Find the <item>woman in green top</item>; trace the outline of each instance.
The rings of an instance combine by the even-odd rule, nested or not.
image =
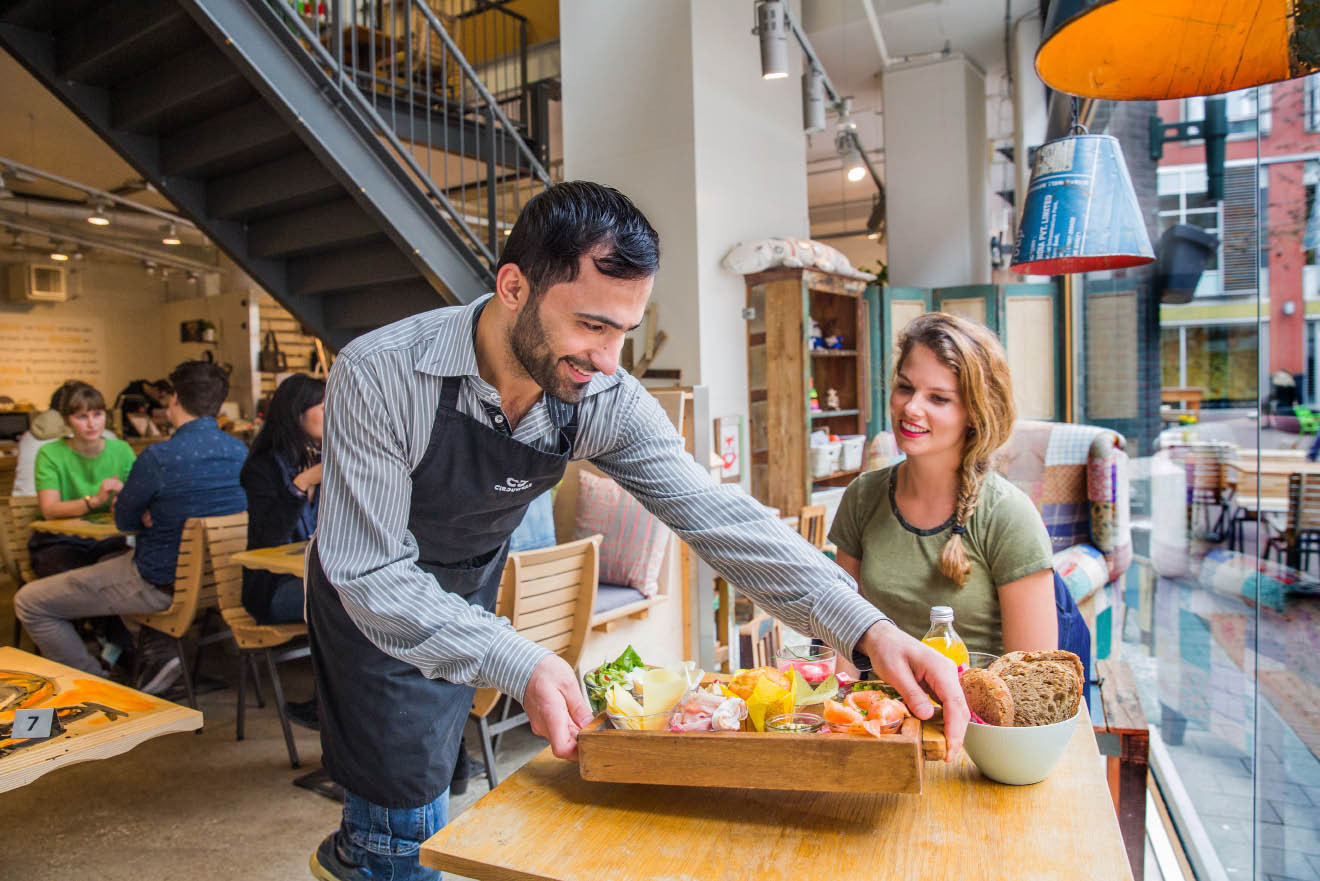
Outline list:
[[[899,337],[896,371],[891,383],[890,418],[898,448],[907,455],[900,464],[861,476],[846,490],[829,536],[839,550],[838,563],[856,579],[862,593],[907,632],[920,639],[929,627],[929,608],[948,604],[955,610],[955,628],[971,650],[996,653],[1057,648],[1051,544],[1039,513],[1026,495],[990,468],[990,458],[1011,436],[1015,410],[1007,362],[998,340],[986,328],[945,313],[928,313],[911,322]]]
[[[35,465],[35,486],[43,520],[71,518],[109,510],[111,501],[128,476],[135,459],[132,447],[115,437],[103,437],[106,415],[104,398],[96,388],[82,381],[67,384],[61,399],[60,411],[73,435],[45,445],[38,452]],[[47,533],[34,533],[29,543],[33,568],[39,578],[94,563],[111,554],[124,551],[127,546],[122,538],[101,541]]]

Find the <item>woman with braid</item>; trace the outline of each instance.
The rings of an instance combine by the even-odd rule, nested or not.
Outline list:
[[[838,563],[857,580],[861,593],[917,639],[929,628],[929,609],[938,604],[954,608],[956,629],[972,651],[994,652],[1057,649],[1051,544],[1039,513],[1026,495],[990,468],[991,457],[1010,437],[1016,412],[1005,354],[996,337],[984,327],[945,313],[928,313],[911,322],[899,337],[889,408],[896,443],[907,458],[895,466],[863,474],[847,488],[828,537],[839,548]]]

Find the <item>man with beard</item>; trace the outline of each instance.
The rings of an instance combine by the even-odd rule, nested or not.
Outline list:
[[[618,191],[585,181],[556,185],[528,202],[510,233],[497,270],[495,292],[471,304],[417,315],[360,337],[345,348],[331,370],[325,404],[322,499],[318,533],[308,558],[307,613],[319,694],[324,768],[346,791],[342,825],[312,854],[311,871],[319,879],[436,878],[416,862],[419,845],[447,822],[448,787],[475,686],[493,686],[517,698],[558,757],[575,757],[577,731],[592,718],[573,671],[560,657],[518,636],[506,620],[492,615],[509,540],[531,499],[557,484],[569,459],[587,459],[619,483],[750,597],[799,631],[822,637],[846,656],[860,648],[922,719],[933,713],[922,684],[943,702],[951,753],[958,748],[968,716],[953,664],[902,632],[860,595],[846,574],[736,487],[718,485],[690,456],[656,400],[617,366],[624,336],[642,321],[659,261],[659,236],[638,209]]]

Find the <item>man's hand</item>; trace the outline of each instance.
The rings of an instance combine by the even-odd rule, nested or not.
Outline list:
[[[525,691],[522,702],[534,733],[549,740],[555,756],[565,759],[575,759],[577,755],[577,733],[593,718],[573,671],[561,657],[552,654],[545,657],[535,669]]]
[[[947,750],[946,761],[952,761],[961,747],[970,715],[959,681],[956,666],[947,658],[903,632],[892,621],[882,620],[873,625],[863,636],[858,645],[871,659],[875,673],[899,691],[909,709],[920,719],[929,719],[935,710],[926,693],[927,688],[942,703]]]
[[[141,520],[144,528],[149,529],[153,528],[153,522],[149,509],[143,512]]]

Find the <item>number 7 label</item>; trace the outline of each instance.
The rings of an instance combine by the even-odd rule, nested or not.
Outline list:
[[[16,739],[44,739],[50,737],[54,716],[54,708],[16,710],[13,723],[11,736]]]

